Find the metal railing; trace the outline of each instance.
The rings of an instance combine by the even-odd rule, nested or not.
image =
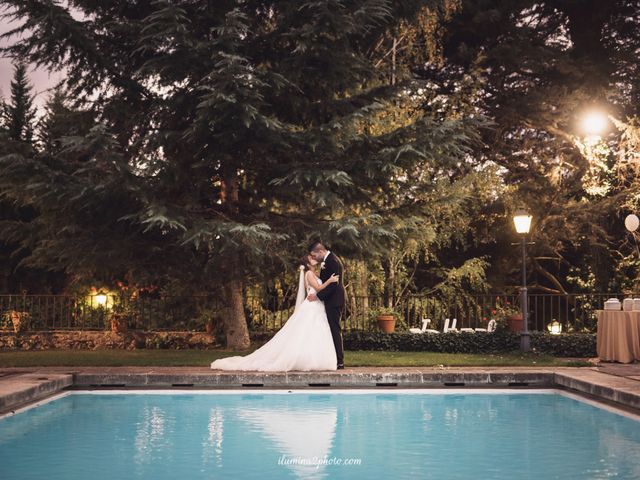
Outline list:
[[[221,301],[209,296],[179,296],[143,297],[124,302],[98,295],[83,297],[68,295],[0,295],[0,324],[5,330],[11,327],[10,321],[16,314],[26,319],[30,330],[105,330],[110,328],[110,314],[115,311],[126,312],[130,329],[159,330],[202,330],[208,318],[221,323],[226,311]],[[451,301],[427,295],[412,295],[405,298],[394,307],[408,327],[420,327],[422,318],[432,318],[431,328],[441,328],[445,318],[457,318],[457,326],[474,328],[486,326],[498,304],[508,304],[517,309],[519,305],[519,295],[464,295]],[[565,331],[595,331],[597,321],[595,311],[603,308],[604,301],[610,297],[623,298],[622,294],[599,293],[561,294],[529,294],[529,330],[543,330],[555,319],[563,325]],[[250,297],[245,299],[245,313],[251,331],[268,332],[280,329],[293,312],[294,298]],[[377,329],[373,312],[383,304],[383,298],[376,296],[348,297],[342,322],[345,331],[364,331]]]
[[[421,327],[423,318],[430,318],[432,322],[430,328],[442,329],[445,318],[457,318],[457,328],[473,328],[486,327],[489,320],[496,317],[495,311],[497,305],[510,305],[515,311],[520,308],[520,295],[488,294],[484,295],[467,295],[451,300],[425,295],[410,295],[394,306],[407,327]],[[529,330],[534,331],[545,331],[548,324],[555,320],[562,324],[564,331],[586,331],[595,332],[597,324],[596,310],[602,309],[605,300],[612,297],[623,298],[624,294],[596,293],[560,294],[528,294],[529,318]],[[374,315],[375,310],[383,305],[382,297],[375,296],[348,298],[342,321],[343,329],[349,331],[377,330]],[[247,299],[248,310],[253,313],[253,329],[260,331],[277,330],[285,323],[293,309],[266,308],[258,299]]]
[[[7,329],[11,327],[11,319],[16,313],[27,320],[29,330],[105,330],[110,328],[110,317],[113,312],[121,312],[127,316],[129,328],[149,330],[202,330],[208,317],[224,310],[218,300],[208,296],[181,296],[143,297],[132,300],[119,300],[107,295],[76,296],[70,295],[0,295],[0,325]]]
[[[402,312],[406,322],[412,327],[421,327],[421,317],[431,318],[437,328],[441,328],[443,319],[448,318],[457,318],[457,328],[472,328],[485,327],[489,319],[496,317],[496,305],[510,305],[515,309],[520,309],[520,295],[493,295],[467,295],[455,301],[444,301],[439,299],[419,296],[409,297],[402,305]],[[604,302],[610,297],[623,298],[624,294],[596,293],[581,293],[577,294],[528,294],[528,315],[529,331],[546,331],[548,324],[555,320],[561,323],[564,331],[584,331],[595,332],[597,325],[596,311],[603,308]]]

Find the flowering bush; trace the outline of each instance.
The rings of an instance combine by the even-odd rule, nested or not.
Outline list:
[[[503,299],[500,297],[496,297],[496,303],[494,308],[491,313],[493,317],[497,320],[505,319],[512,316],[520,315],[521,311],[520,308],[512,304],[509,300]]]

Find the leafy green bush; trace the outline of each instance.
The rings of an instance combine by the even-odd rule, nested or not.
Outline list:
[[[483,353],[514,350],[518,348],[519,342],[519,336],[515,334],[482,334],[459,332],[453,332],[437,334],[416,334],[396,332],[389,334],[380,332],[348,332],[343,337],[344,347],[348,350],[401,351],[429,351],[447,353]]]
[[[520,344],[520,334],[507,331],[500,331],[493,333],[478,333],[454,332],[435,334],[415,334],[399,332],[388,334],[380,332],[347,332],[343,334],[344,349],[349,350],[400,351],[428,351],[446,353],[485,353],[508,352],[519,350]],[[596,334],[574,334],[552,335],[541,332],[531,332],[531,348],[533,352],[570,357],[596,357]]]
[[[535,352],[544,353],[556,356],[567,357],[597,357],[596,344],[596,334],[592,333],[570,333],[558,335],[553,335],[543,332],[531,332],[531,347]]]

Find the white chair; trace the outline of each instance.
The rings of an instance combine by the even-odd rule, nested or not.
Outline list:
[[[429,329],[425,327],[430,323],[431,323],[431,319],[427,319],[423,318],[422,321],[423,324],[421,329],[415,328],[411,328],[410,331],[412,333],[433,333],[437,334],[441,333],[446,332],[451,329],[449,327],[450,320],[449,318],[445,319],[444,326],[442,332],[438,330],[434,329]]]
[[[497,323],[495,319],[491,319],[488,323],[486,328],[476,328],[475,331],[478,332],[484,332],[491,333],[495,331]]]
[[[444,330],[443,328],[443,333],[452,332],[456,332],[458,331],[456,328],[457,320],[455,317],[452,321],[450,327],[449,324],[450,319],[449,321],[448,317],[445,321]]]
[[[422,318],[422,328],[411,328],[408,330],[412,333],[418,334],[423,333],[427,330],[427,326],[431,321],[431,319],[426,318]]]
[[[415,328],[411,328],[408,330],[412,333],[420,334],[423,333],[441,333],[440,331],[433,329],[427,329],[426,327],[430,322],[431,324],[431,319],[423,318],[422,321],[422,327],[421,329]]]
[[[436,334],[442,333],[438,330],[434,329],[427,329],[423,332],[426,333],[438,333]],[[446,319],[445,326],[445,330],[448,325],[449,319]]]

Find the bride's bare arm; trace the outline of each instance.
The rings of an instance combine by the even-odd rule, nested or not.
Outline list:
[[[312,287],[318,292],[322,290],[327,287],[330,283],[334,283],[339,281],[339,277],[334,274],[324,283],[319,283],[318,279],[314,273],[309,270],[306,274],[307,283]]]

